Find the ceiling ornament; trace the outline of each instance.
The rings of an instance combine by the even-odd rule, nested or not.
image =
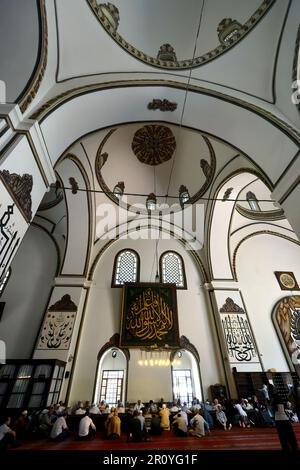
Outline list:
[[[210,164],[209,164],[207,160],[203,159],[200,160],[200,165],[203,172],[203,173],[207,179],[210,178],[211,172],[212,172],[212,168]]]
[[[225,45],[233,43],[237,34],[239,34],[242,28],[242,25],[237,21],[230,18],[224,18],[219,24],[217,30],[219,39],[221,43],[221,44]]]
[[[170,44],[166,43],[166,44],[161,45],[157,55],[157,59],[164,62],[176,62],[177,60],[176,54],[174,48]]]
[[[98,11],[100,16],[105,18],[108,22],[113,32],[116,32],[119,25],[120,15],[119,17],[119,12],[116,6],[111,3],[106,3],[108,4],[102,4],[98,5]]]
[[[234,188],[232,187],[228,188],[227,188],[223,196],[222,201],[223,202],[229,199],[230,196]]]
[[[32,204],[31,193],[33,185],[33,179],[32,175],[28,174],[24,174],[21,176],[15,173],[11,173],[7,170],[2,170],[0,173],[0,180],[2,180],[12,197],[15,201],[18,207],[23,214],[27,222],[30,222],[32,218]]]
[[[147,108],[150,110],[156,110],[158,109],[163,112],[168,111],[174,112],[177,108],[177,103],[168,101],[167,99],[162,100],[160,99],[153,99],[152,102],[149,102]]]
[[[195,68],[207,63],[216,58],[232,47],[245,37],[259,22],[269,10],[275,2],[275,0],[264,0],[258,8],[236,33],[232,35],[226,43],[218,45],[217,47],[200,56],[191,59],[177,60],[176,55],[163,56],[163,60],[159,57],[155,58],[143,52],[131,44],[117,32],[114,26],[114,20],[111,19],[107,12],[105,14],[98,4],[96,0],[87,0],[87,1],[93,12],[102,26],[111,37],[116,42],[126,51],[137,59],[147,64],[158,68],[169,69],[186,69]],[[173,60],[166,60],[166,57],[169,57]]]
[[[102,155],[104,155],[103,151],[104,147],[109,139],[118,128],[115,128],[110,130],[101,142],[97,152],[95,164],[95,171],[97,180],[102,190],[111,201],[129,211],[136,212],[135,207],[128,204],[124,202],[113,193],[113,189],[108,186],[105,181],[101,170],[99,162]],[[215,154],[214,149],[208,137],[200,133],[203,139],[207,146],[210,157],[210,163],[208,164],[210,167],[209,177],[207,177],[202,185],[196,193],[190,196],[189,200],[189,204],[193,204],[199,200],[203,196],[210,186],[213,180],[215,174],[216,166],[216,158]],[[143,214],[148,215],[148,210],[146,209],[139,208],[138,211]],[[269,188],[269,183],[265,181],[265,182]],[[162,126],[156,126],[159,127],[164,127]]]
[[[176,147],[176,140],[170,128],[160,125],[146,125],[136,131],[132,143],[132,150],[140,162],[150,165],[158,165],[171,159]]]

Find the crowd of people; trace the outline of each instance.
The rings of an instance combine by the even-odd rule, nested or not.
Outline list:
[[[29,414],[25,409],[13,422],[8,416],[3,419],[0,428],[0,449],[9,446],[16,447],[20,445],[18,439],[28,439],[34,436],[48,438],[57,442],[65,440],[70,434],[68,421],[76,417],[77,428],[75,438],[79,440],[88,440],[96,438],[96,431],[97,415],[104,415],[101,420],[106,438],[111,439],[119,439],[121,435],[121,427],[126,437],[126,441],[138,442],[151,440],[151,436],[159,436],[166,430],[172,430],[174,437],[193,436],[200,439],[211,433],[212,429],[219,428],[229,432],[234,425],[243,428],[257,426],[276,426],[283,447],[289,423],[300,421],[291,401],[284,404],[271,402],[270,398],[259,399],[254,394],[252,397],[244,398],[239,401],[226,399],[200,402],[195,396],[190,404],[176,400],[172,404],[166,403],[163,398],[156,404],[152,399],[145,405],[140,399],[134,404],[125,406],[119,401],[116,407],[111,407],[103,401],[99,404],[87,402],[78,402],[73,408],[67,407],[61,402],[56,405],[52,405],[42,410],[36,410]],[[291,445],[297,448],[297,442]]]

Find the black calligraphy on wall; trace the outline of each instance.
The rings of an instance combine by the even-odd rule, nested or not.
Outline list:
[[[3,211],[3,205],[0,206],[0,279],[8,268],[11,261],[20,241],[20,237],[18,237],[18,230],[16,229],[16,225],[14,217],[15,205],[11,204],[4,207]]]
[[[40,336],[38,343],[37,349],[44,349],[69,350],[76,314],[73,312],[48,312],[45,319]]]
[[[247,318],[245,314],[231,313],[226,314],[221,314],[221,320],[224,337],[226,344],[230,362],[258,362],[258,359],[256,350],[252,335]]]

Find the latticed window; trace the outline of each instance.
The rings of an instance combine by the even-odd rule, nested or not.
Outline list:
[[[104,370],[102,377],[101,388],[100,401],[104,400],[109,407],[116,406],[119,400],[120,402],[122,395],[124,372],[123,370]]]
[[[118,254],[116,258],[114,270],[113,285],[116,286],[122,286],[126,282],[137,282],[139,275],[139,258],[137,253],[132,250],[124,250]]]
[[[193,393],[192,383],[191,370],[187,369],[180,370],[173,370],[173,387],[174,399],[180,399],[181,403],[187,403],[187,405],[191,405],[192,401]]]
[[[186,283],[183,260],[180,255],[173,251],[169,251],[161,255],[160,265],[161,271],[161,275],[162,283],[175,283],[178,288],[186,288]]]

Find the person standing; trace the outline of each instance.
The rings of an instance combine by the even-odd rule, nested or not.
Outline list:
[[[275,423],[282,449],[285,450],[297,450],[298,446],[297,442],[292,425],[289,419],[284,410],[284,404],[278,402],[277,407],[275,404]]]

